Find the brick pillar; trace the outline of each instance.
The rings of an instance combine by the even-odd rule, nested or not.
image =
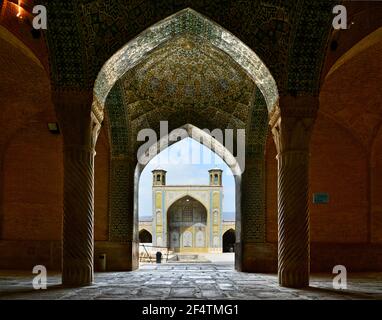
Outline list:
[[[272,261],[269,256],[269,250],[266,245],[266,229],[265,206],[265,162],[263,146],[260,146],[258,155],[246,156],[246,165],[244,173],[242,174],[241,193],[241,215],[240,219],[241,241],[241,254],[239,258],[241,259],[241,267],[237,266],[238,269],[245,272],[269,272],[273,271]]]
[[[248,117],[246,136],[246,145],[245,170],[242,174],[241,179],[241,191],[240,208],[241,216],[237,218],[236,227],[236,233],[239,238],[239,242],[236,249],[236,269],[248,272],[274,272],[276,269],[276,263],[274,246],[266,242],[265,179],[265,155],[264,151],[268,130],[268,113],[267,104],[260,90],[257,89],[253,101],[253,107],[251,113]]]
[[[91,111],[92,93],[86,92],[56,91],[54,95],[55,106],[61,131],[63,135],[64,147],[64,207],[62,251],[62,284],[76,286],[87,285],[93,283],[94,227],[94,168],[95,144],[100,128],[100,122]]]
[[[105,104],[105,111],[108,115],[108,122],[110,133],[110,145],[111,149],[110,172],[109,219],[109,239],[110,243],[113,247],[113,257],[109,256],[108,271],[129,271],[138,268],[139,262],[139,253],[138,224],[137,209],[134,205],[138,203],[134,198],[135,175],[136,162],[134,148],[136,144],[136,137],[132,135],[129,117],[124,105],[124,89],[122,85],[115,85],[111,90]]]
[[[276,107],[272,115],[270,122],[277,150],[278,170],[278,270],[279,282],[281,286],[297,288],[309,285],[310,259],[309,218],[308,201],[309,179],[309,146],[311,134],[318,107],[318,99],[314,97],[288,97],[280,98],[280,108]]]
[[[135,165],[134,159],[125,155],[112,156],[111,163],[110,197],[109,232],[109,239],[117,245],[123,252],[112,270],[115,271],[130,271],[139,268],[139,250],[138,227],[138,211],[133,204],[138,202],[134,197],[134,188],[138,188],[138,183],[134,181]]]

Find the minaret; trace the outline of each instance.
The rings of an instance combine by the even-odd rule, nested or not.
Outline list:
[[[209,180],[209,185],[212,186],[222,186],[222,170],[218,168],[213,168],[215,169],[211,169],[207,172],[209,172],[210,179]]]
[[[165,191],[160,188],[166,185],[166,171],[158,168],[152,171],[153,177],[153,245],[160,247],[167,247],[167,236],[166,223],[167,218],[164,211],[164,207]]]
[[[209,170],[209,185],[211,189],[210,194],[211,202],[211,206],[208,213],[209,219],[209,223],[210,233],[209,237],[210,241],[209,245],[210,249],[209,248],[210,252],[222,252],[222,199],[223,195],[222,180],[222,170],[218,168],[214,168]]]
[[[162,169],[156,169],[152,171],[153,175],[153,186],[165,186],[166,184],[166,171]]]

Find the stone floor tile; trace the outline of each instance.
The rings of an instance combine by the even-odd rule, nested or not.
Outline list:
[[[176,265],[163,265],[145,264],[138,270],[130,272],[117,272],[95,273],[95,285],[78,288],[67,288],[60,285],[61,280],[60,274],[49,273],[48,284],[48,290],[33,290],[32,283],[33,275],[26,272],[0,271],[0,299],[94,299],[145,299],[149,300],[158,299],[255,299],[307,299],[311,300],[328,299],[382,299],[382,273],[372,273],[348,274],[348,288],[344,290],[335,290],[332,286],[332,274],[315,274],[311,276],[310,287],[302,289],[281,288],[278,284],[277,274],[254,274],[237,272],[231,266],[218,264]]]

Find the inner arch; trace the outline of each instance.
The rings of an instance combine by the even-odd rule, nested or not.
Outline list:
[[[173,144],[185,138],[189,137],[205,146],[215,153],[224,160],[236,177],[240,176],[244,169],[230,151],[221,143],[215,138],[204,130],[201,129],[191,124],[187,124],[177,129],[173,130],[167,135],[158,140],[158,141],[150,146],[147,146],[138,156],[138,161],[137,170],[141,173],[145,166],[159,153]],[[176,136],[179,140],[173,140]]]
[[[171,243],[179,242],[179,246],[174,252],[222,252],[222,243],[220,235],[211,236],[212,232],[210,226],[214,225],[214,220],[207,220],[206,225],[187,226],[192,228],[192,237],[193,245],[189,248],[184,249],[181,244],[183,243],[183,231],[188,231],[185,229],[180,230],[178,225],[171,225],[171,214],[173,206],[186,199],[198,202],[203,207],[202,211],[207,213],[207,219],[214,219],[215,215],[219,216],[223,219],[223,211],[221,204],[219,210],[212,210],[211,203],[198,193],[187,189],[182,191],[166,200],[165,210],[157,210],[152,209],[153,215],[153,226],[158,218],[160,222],[165,215],[170,224],[163,223],[165,230],[167,230],[167,236],[160,235],[159,244],[158,239],[153,236],[156,240],[154,245],[159,246],[168,245],[173,251],[174,247]],[[184,139],[190,138],[211,150],[214,153],[221,158],[220,161],[224,161],[230,169],[233,175],[233,191],[235,195],[233,202],[236,222],[241,220],[241,207],[240,203],[241,187],[241,172],[238,163],[233,155],[217,140],[206,132],[190,124],[188,124],[170,132],[168,136],[163,137],[146,149],[147,162],[143,165],[140,160],[136,166],[135,175],[135,183],[134,218],[139,216],[139,204],[141,177],[144,168],[162,151]],[[166,140],[179,129],[183,129],[183,135],[180,135],[180,140],[171,141],[167,144],[162,142]],[[212,194],[210,195],[215,207],[215,201],[223,203],[223,199],[217,200],[215,194],[219,190],[214,190],[212,186],[204,185],[210,188]],[[155,191],[152,196],[153,201],[157,202],[157,191]],[[150,152],[150,148],[156,148],[155,152]],[[198,238],[199,247],[195,247]],[[200,245],[204,240],[205,246]],[[236,231],[240,235],[240,228]],[[189,234],[186,237],[186,243],[188,240]],[[178,185],[172,186],[170,182],[170,187],[176,187]],[[238,242],[241,236],[238,236]],[[218,217],[217,221],[220,221]]]
[[[208,246],[207,217],[207,209],[201,202],[190,196],[186,195],[172,203],[169,207],[167,212],[168,226],[168,230],[167,234],[169,238],[167,242],[170,248],[176,252],[201,251],[199,252],[207,251]]]

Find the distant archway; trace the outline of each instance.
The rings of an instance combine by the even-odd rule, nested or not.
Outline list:
[[[236,240],[235,231],[232,229],[228,229],[223,235],[223,252],[234,252],[234,249]]]
[[[144,169],[151,160],[159,153],[174,144],[186,138],[190,138],[211,150],[224,161],[231,171],[233,175],[235,188],[235,219],[240,221],[241,217],[241,168],[239,163],[230,151],[216,139],[212,136],[199,128],[191,124],[187,124],[172,131],[166,136],[162,137],[155,143],[151,145],[146,145],[145,152],[142,153],[135,168],[134,185],[134,219],[138,219],[139,187],[140,181],[140,177]],[[171,241],[179,241],[180,245],[182,244],[181,234],[174,232],[174,240],[171,239],[170,231],[166,237],[160,236],[155,238],[157,246],[167,245],[172,248]],[[210,243],[210,248],[216,248],[220,253],[222,249],[222,233],[218,234],[209,239],[206,234],[204,236],[206,244]],[[176,197],[169,202],[170,206],[180,200],[192,197],[183,194],[180,198]],[[209,210],[209,205],[202,204],[203,201],[195,194],[194,200],[200,203],[207,213]],[[192,241],[195,242],[197,237],[201,238],[201,234],[198,229],[194,235],[193,233]],[[239,262],[241,257],[238,250],[235,257]],[[238,232],[237,238],[240,243],[240,233]],[[189,240],[190,235],[186,232],[186,236]],[[178,137],[180,140],[174,140],[173,137]],[[168,225],[165,230],[167,230]]]
[[[143,229],[139,231],[139,242],[142,243],[152,243],[152,236],[150,232],[145,229]]]
[[[178,251],[188,251],[207,250],[208,246],[207,241],[208,236],[207,233],[207,211],[204,205],[197,200],[190,196],[186,196],[174,202],[169,208],[167,213],[168,217],[168,243],[171,249]]]

